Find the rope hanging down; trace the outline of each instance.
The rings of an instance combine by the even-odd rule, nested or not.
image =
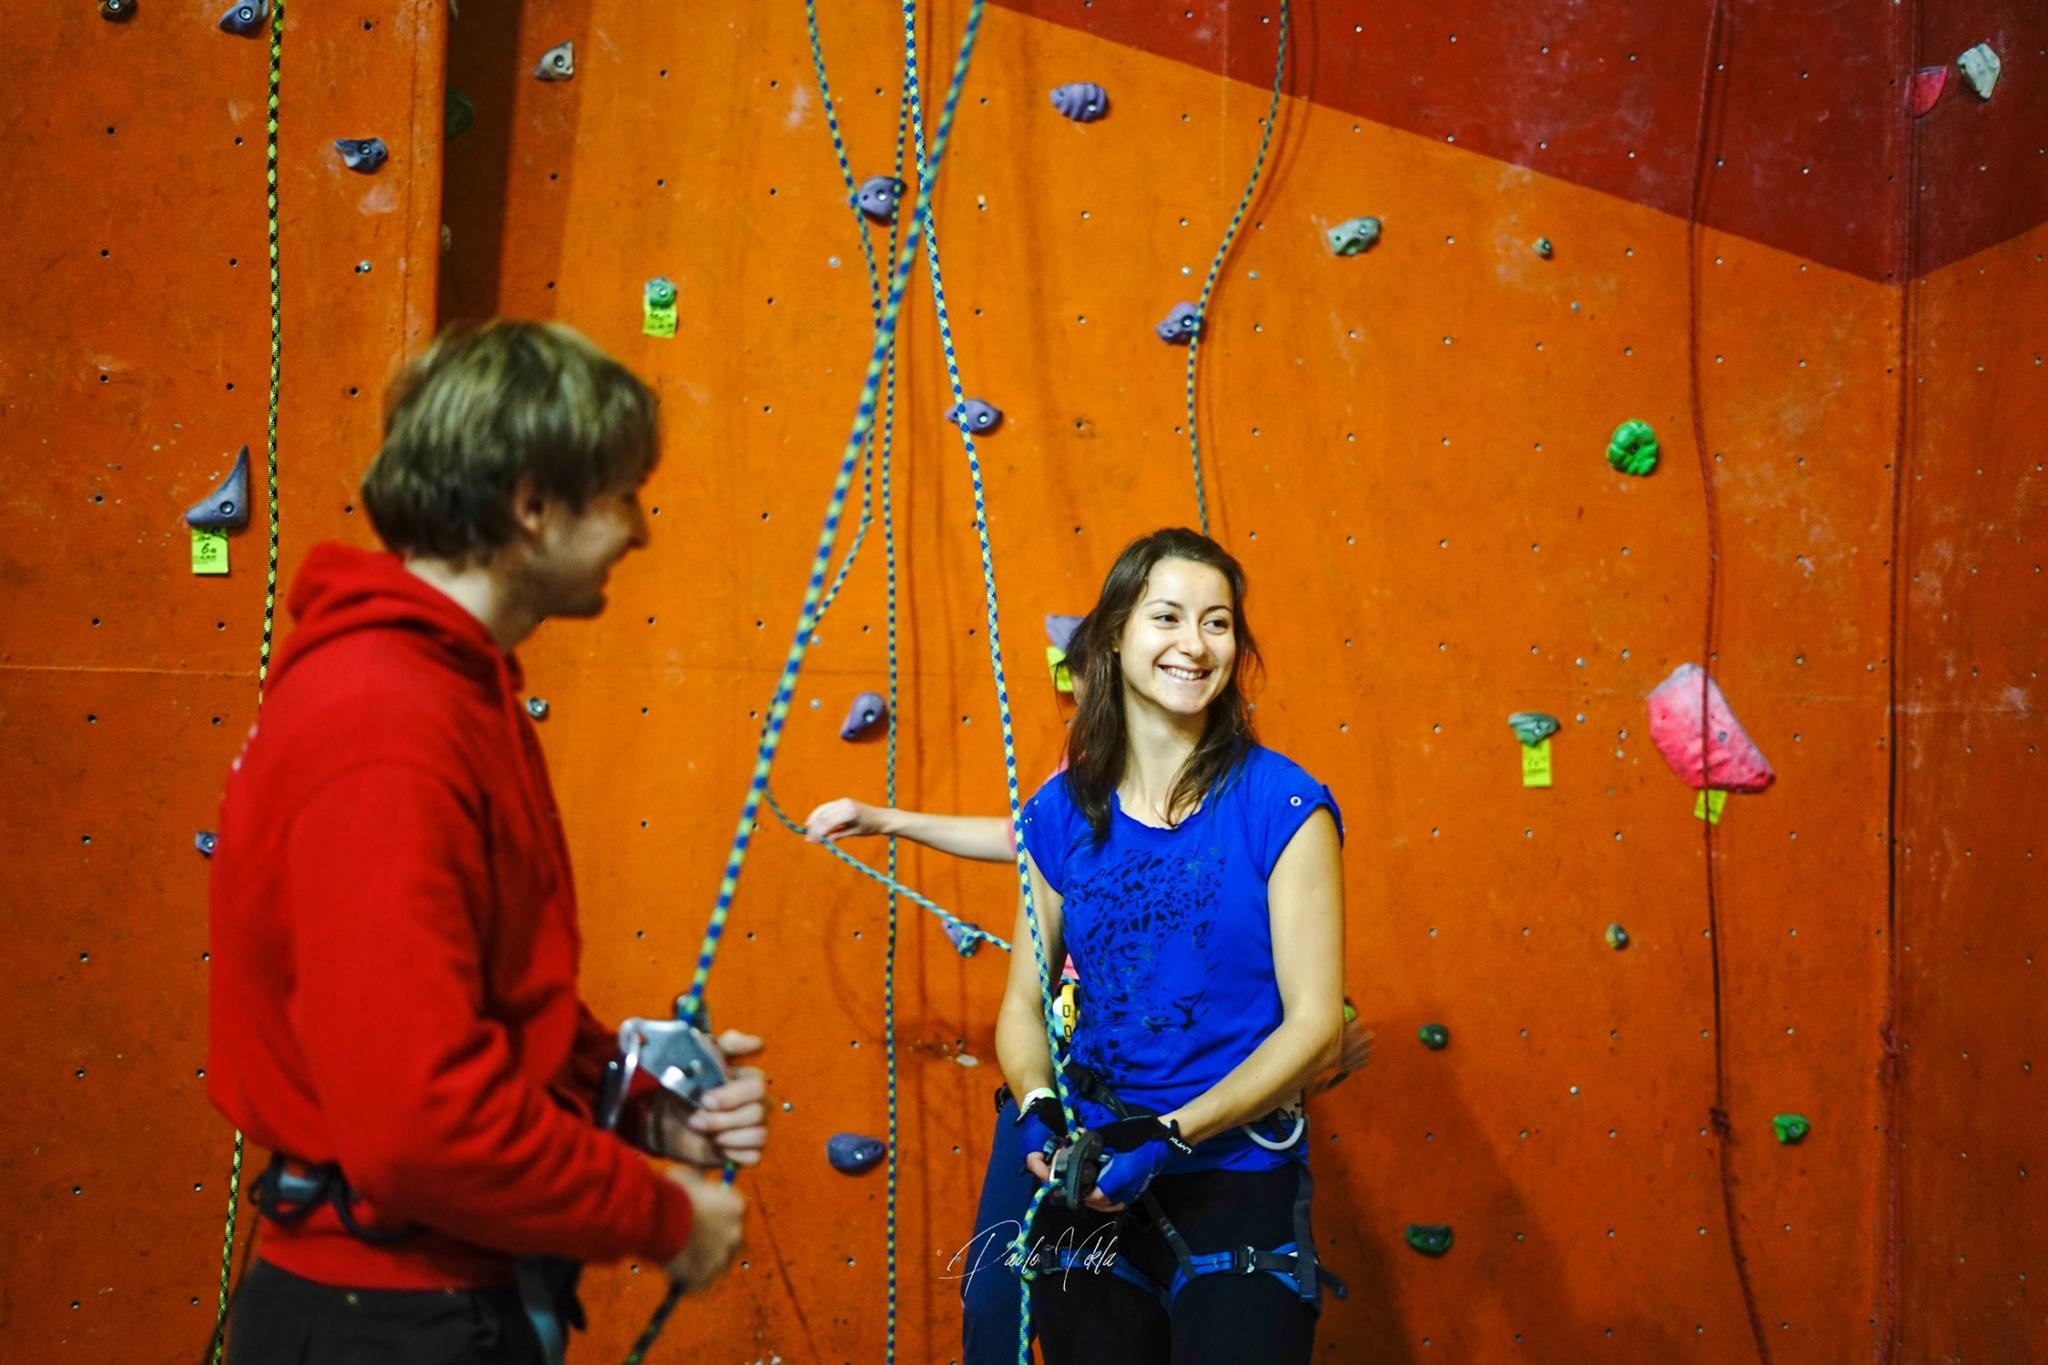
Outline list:
[[[1687,222],[1688,358],[1690,419],[1703,490],[1707,555],[1707,570],[1700,673],[1700,735],[1703,772],[1711,722],[1707,701],[1719,594],[1720,527],[1712,455],[1707,445],[1701,391],[1701,352],[1699,238],[1710,174],[1709,151],[1712,95],[1722,24],[1722,0],[1708,0],[1707,30],[1697,109],[1694,164]],[[1726,1109],[1726,1051],[1713,820],[1701,820],[1712,988],[1712,1029],[1714,1049],[1714,1101],[1709,1117],[1715,1134],[1723,1209],[1733,1263],[1758,1359],[1764,1365],[1772,1360],[1742,1245],[1730,1166],[1733,1132]]]
[[[957,421],[970,472],[984,590],[988,645],[999,715],[1016,866],[1024,917],[1030,930],[1055,1092],[1070,1132],[1079,1128],[1057,1045],[1057,1021],[1045,944],[1040,928],[1024,842],[1014,729],[1001,646],[998,601],[987,515],[985,482],[971,427],[964,417]],[[927,187],[918,204],[940,336],[956,413],[961,413],[965,398],[944,290],[940,250]],[[915,80],[915,31],[906,6],[906,81],[912,93],[911,117],[920,170],[925,165],[922,110]],[[1030,1360],[1029,1265],[1019,1283],[1022,1297],[1019,1338],[1019,1362]],[[1017,1246],[1025,1247],[1048,1186],[1038,1188],[1021,1223]],[[939,139],[944,139],[959,93],[957,85],[950,92],[940,120]],[[970,38],[980,20],[983,0],[974,0],[967,22]]]
[[[1189,340],[1186,375],[1186,420],[1192,470],[1200,527],[1205,536],[1210,532],[1197,423],[1197,365],[1201,343],[1209,325],[1209,305],[1215,285],[1259,184],[1274,130],[1283,87],[1290,26],[1290,0],[1281,0],[1278,43],[1271,98],[1254,167],[1209,269],[1197,306],[1198,325]]]
[[[281,82],[281,50],[286,0],[275,0],[271,17],[266,115],[266,199],[270,329],[270,350],[266,436],[268,511],[268,544],[264,601],[258,668],[258,705],[259,711],[272,652],[280,545],[278,490],[278,429],[281,393],[281,298],[279,256],[280,224],[278,190],[279,117]],[[234,1135],[219,1276],[217,1310],[210,1350],[212,1365],[219,1365],[223,1357],[242,1169],[245,1155],[245,1136],[238,1128]]]
[[[703,995],[729,916],[792,699],[797,678],[817,624],[826,566],[836,539],[856,461],[874,424],[877,395],[884,365],[893,344],[906,283],[915,260],[922,215],[930,197],[930,182],[920,185],[918,211],[895,262],[880,335],[873,348],[861,394],[825,516],[794,635],[760,733],[755,764],[690,987],[682,1003],[686,1010],[701,1017]],[[943,156],[960,85],[964,80],[975,31],[970,25],[955,63],[952,91],[934,143],[933,174]],[[916,0],[904,0],[905,25],[914,25]]]

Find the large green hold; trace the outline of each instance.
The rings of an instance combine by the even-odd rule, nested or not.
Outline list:
[[[1781,1114],[1774,1117],[1774,1127],[1777,1140],[1780,1144],[1789,1145],[1797,1144],[1805,1138],[1811,1130],[1811,1124],[1805,1117],[1797,1114]]]
[[[1441,1256],[1451,1249],[1454,1240],[1453,1229],[1448,1225],[1424,1225],[1411,1223],[1405,1226],[1404,1237],[1413,1250],[1429,1256]]]
[[[1522,744],[1532,747],[1560,730],[1560,723],[1556,717],[1541,712],[1519,711],[1508,715],[1508,722]]]
[[[1655,432],[1648,423],[1634,418],[1620,424],[1613,433],[1607,451],[1608,462],[1617,471],[1634,476],[1645,476],[1654,471],[1658,464],[1659,446]]]
[[[1423,1044],[1432,1050],[1441,1050],[1446,1047],[1449,1041],[1449,1031],[1444,1025],[1431,1023],[1419,1027],[1418,1037]]]

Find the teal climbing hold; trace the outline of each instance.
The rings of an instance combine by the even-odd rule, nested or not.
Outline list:
[[[1802,1141],[1811,1132],[1811,1124],[1804,1116],[1796,1114],[1779,1114],[1774,1117],[1773,1123],[1777,1141],[1783,1145],[1793,1145]]]
[[[1540,237],[1532,243],[1532,248],[1536,255],[1546,260],[1552,258],[1554,251],[1554,245],[1548,237]]]
[[[1432,1050],[1441,1050],[1447,1046],[1450,1038],[1448,1029],[1441,1024],[1431,1023],[1419,1027],[1418,1038],[1425,1046]]]
[[[1404,1236],[1409,1246],[1422,1254],[1434,1257],[1443,1255],[1452,1248],[1454,1234],[1450,1225],[1427,1225],[1410,1223],[1405,1227]]]
[[[1625,928],[1618,923],[1610,923],[1605,932],[1605,939],[1607,946],[1614,950],[1619,951],[1628,947],[1631,940],[1629,935]]]
[[[1382,225],[1376,217],[1367,216],[1350,219],[1327,230],[1326,235],[1331,252],[1341,256],[1353,256],[1368,250],[1375,245],[1381,234]]]
[[[1522,744],[1532,746],[1559,731],[1561,724],[1557,718],[1546,713],[1529,711],[1518,711],[1509,715],[1507,721]]]
[[[1617,471],[1634,476],[1645,476],[1654,471],[1658,464],[1659,444],[1653,428],[1645,421],[1631,419],[1621,423],[1614,431],[1607,450],[1608,463]]]

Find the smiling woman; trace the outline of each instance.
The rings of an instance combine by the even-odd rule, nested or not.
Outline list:
[[[1047,1362],[1309,1360],[1324,1275],[1315,1259],[1301,1091],[1336,1056],[1342,1024],[1342,906],[1337,809],[1328,789],[1287,758],[1257,744],[1243,687],[1259,656],[1244,610],[1245,576],[1236,561],[1206,536],[1171,528],[1134,541],[1119,557],[1073,639],[1079,712],[1069,737],[1068,764],[1026,807],[1023,830],[1047,961],[1070,951],[1089,992],[1063,1073],[1078,1127],[1070,1132],[1056,1094],[1034,958],[1015,954],[998,1025],[998,1049],[1012,1092],[1022,1096],[1019,1138],[1033,1172],[1053,1189],[1027,1239],[1037,1276],[1030,1294]],[[1070,1250],[1114,1234],[1116,1261],[1088,1264]],[[1020,907],[1017,943],[1032,932]]]

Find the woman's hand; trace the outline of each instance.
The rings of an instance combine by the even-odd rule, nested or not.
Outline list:
[[[829,842],[845,836],[875,835],[884,833],[883,822],[885,811],[850,798],[838,798],[822,804],[812,810],[805,820],[805,838],[811,842]]]

